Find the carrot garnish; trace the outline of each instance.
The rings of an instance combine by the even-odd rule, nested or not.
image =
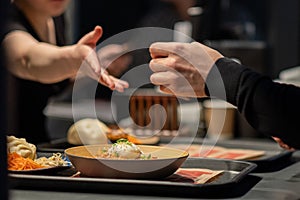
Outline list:
[[[13,152],[8,154],[8,170],[30,170],[32,169],[45,168],[41,165],[36,163],[36,162],[29,158],[25,158],[15,152]]]

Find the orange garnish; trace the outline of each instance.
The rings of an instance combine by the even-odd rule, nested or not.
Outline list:
[[[15,152],[13,152],[8,154],[8,170],[29,170],[33,169],[44,168],[43,166],[36,163],[36,162],[29,158],[25,158]]]
[[[131,135],[128,135],[127,138],[128,141],[133,143],[136,144],[142,144],[142,142],[138,139],[135,137]]]

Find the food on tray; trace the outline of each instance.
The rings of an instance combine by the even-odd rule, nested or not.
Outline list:
[[[77,145],[86,144],[106,144],[108,139],[106,135],[110,130],[105,124],[97,119],[85,118],[74,123],[69,129],[67,133],[67,141],[71,144]]]
[[[108,137],[110,141],[115,142],[120,139],[126,139],[131,142],[135,144],[144,144],[143,139],[138,138],[132,134],[129,133],[133,131],[129,129],[117,128],[113,128],[108,132],[107,133],[107,137]]]
[[[116,127],[111,128],[107,133],[106,133],[109,140],[113,142],[114,142],[120,139],[128,139],[128,135],[129,135],[127,131],[124,129]]]
[[[188,155],[186,151],[178,149],[148,145],[136,145],[139,150],[139,157],[134,159],[117,157],[119,154],[107,153],[113,144],[101,145],[88,145],[72,147],[65,150],[65,153],[76,170],[80,172],[82,176],[109,178],[123,178],[146,179],[154,179],[167,177],[174,173],[183,163],[187,159]],[[123,141],[127,145],[134,145],[125,140],[120,140],[118,145],[123,145]]]
[[[86,144],[84,145],[101,144],[107,144],[108,140],[112,142],[115,142],[120,139],[126,139],[131,142],[135,144],[156,144],[159,140],[159,136],[142,137],[138,137],[134,135],[132,129],[124,129],[117,126],[111,126],[109,127],[105,124],[97,119],[85,118],[74,123],[69,129],[67,133],[67,139],[68,143],[75,145],[79,145]]]
[[[34,169],[43,168],[43,166],[37,163],[33,160],[30,158],[25,158],[18,154],[19,153],[13,152],[8,154],[8,170],[30,170]]]
[[[15,152],[25,158],[35,159],[36,157],[36,146],[32,144],[27,142],[25,138],[17,138],[14,136],[7,136],[7,152],[10,153]]]
[[[112,142],[115,142],[120,139],[126,139],[131,142],[135,144],[156,144],[159,142],[160,138],[159,136],[146,135],[142,135],[139,137],[134,134],[135,131],[130,128],[122,129],[124,128],[112,127],[108,133],[107,131],[107,135],[108,139]]]
[[[13,152],[8,154],[8,170],[30,170],[42,168],[56,167],[61,166],[68,166],[69,164],[69,162],[64,160],[61,155],[61,154],[58,153],[48,158],[44,157],[36,158],[38,159],[25,158],[15,152]]]
[[[37,158],[36,150],[36,146],[33,144],[27,142],[26,139],[22,138],[17,138],[14,136],[7,136],[7,147],[8,159],[7,157],[8,163],[8,170],[32,170],[34,169],[45,168],[63,166],[68,166],[69,162],[63,159],[62,155],[59,153],[55,153],[51,156],[47,158],[43,157]]]
[[[140,149],[140,148],[131,142],[130,142],[126,139],[120,139],[110,147],[108,148],[102,148],[100,151],[100,155],[98,156],[105,158],[128,159],[152,159],[151,154],[145,155]]]
[[[35,158],[35,162],[43,166],[44,167],[51,167],[64,166],[68,166],[69,164],[69,162],[63,159],[62,154],[60,153],[53,153],[53,155],[47,158],[48,157],[40,157],[36,159]]]

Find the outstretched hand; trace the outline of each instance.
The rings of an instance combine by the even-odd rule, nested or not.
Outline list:
[[[113,90],[116,90],[121,92],[124,91],[124,88],[128,88],[128,83],[125,81],[116,78],[110,75],[104,67],[100,65],[97,55],[96,51],[95,51],[98,40],[101,38],[103,31],[101,27],[100,26],[96,26],[94,30],[90,32],[85,35],[78,41],[77,45],[82,56],[82,60],[83,60],[81,67],[82,67],[83,73],[87,75]]]

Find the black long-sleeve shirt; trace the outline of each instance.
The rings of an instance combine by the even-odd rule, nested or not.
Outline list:
[[[45,115],[43,114],[43,110],[47,104],[49,98],[54,95],[59,94],[63,89],[67,87],[69,81],[67,80],[52,84],[45,84],[12,76],[11,80],[13,84],[13,93],[15,96],[10,98],[10,107],[14,108],[17,112],[11,114],[14,121],[14,127],[9,127],[11,132],[7,134],[13,134],[19,137],[24,137],[30,142],[35,144],[49,141],[45,125]],[[4,34],[6,35],[13,31],[18,30],[26,32],[32,35],[37,40],[41,42],[42,41],[26,17],[22,11],[17,8],[13,3],[11,5],[4,29]],[[57,46],[61,46],[65,45],[64,28],[64,23],[63,16],[60,16],[53,19],[55,24]]]
[[[238,110],[255,129],[264,134],[281,138],[281,140],[290,146],[295,148],[300,149],[300,117],[298,116],[300,112],[300,88],[293,85],[278,83],[273,81],[269,78],[231,60],[226,58],[222,58],[217,61],[216,64],[210,72],[206,82],[209,94],[222,99],[236,106]]]

